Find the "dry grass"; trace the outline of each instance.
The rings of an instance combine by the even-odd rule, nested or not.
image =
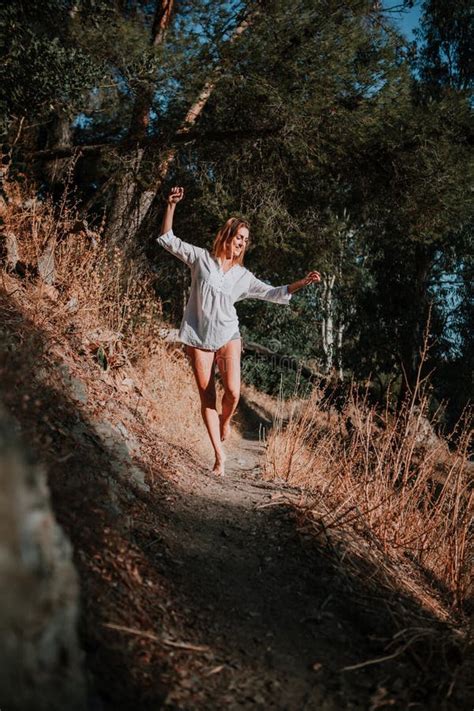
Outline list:
[[[49,199],[42,201],[35,197],[32,187],[12,183],[7,186],[8,202],[2,211],[6,234],[14,235],[20,269],[0,270],[0,275],[6,293],[12,294],[32,323],[56,343],[66,341],[82,357],[95,361],[99,373],[106,371],[116,383],[125,382],[125,390],[138,386],[147,398],[147,415],[155,432],[171,443],[192,448],[209,459],[210,453],[199,409],[199,402],[191,369],[182,350],[164,342],[162,336],[167,327],[162,318],[161,304],[153,288],[156,277],[145,262],[125,257],[118,248],[111,249],[104,240],[102,228],[92,231],[82,219],[66,193],[58,207]],[[52,255],[49,264],[51,284],[38,274],[38,266],[46,253]]]
[[[50,198],[43,200],[30,196],[34,194],[32,187],[22,187],[17,184],[8,184],[7,189],[9,200],[2,213],[6,233],[14,236],[19,263],[26,277],[22,283],[28,292],[31,309],[36,311],[36,318],[47,320],[57,333],[71,333],[75,328],[85,336],[91,336],[91,348],[101,349],[111,367],[121,362],[120,354],[125,348],[128,359],[134,360],[154,350],[160,326],[161,308],[152,288],[154,278],[146,264],[126,258],[118,247],[112,248],[104,242],[102,226],[92,231],[79,214],[66,190],[60,204],[56,206]]]
[[[302,487],[313,496],[313,503],[306,507],[306,519],[313,531],[323,531],[353,541],[355,550],[363,546],[367,552],[397,566],[410,560],[436,598],[444,600],[441,607],[432,600],[430,604],[439,613],[442,608],[454,611],[461,609],[472,591],[470,587],[472,583],[469,553],[472,549],[473,479],[468,454],[472,434],[467,413],[458,433],[456,446],[450,448],[448,441],[436,436],[427,416],[429,398],[422,393],[423,385],[420,381],[412,399],[398,414],[377,411],[356,388],[352,389],[341,412],[337,413],[320,389],[316,388],[302,410],[292,412],[285,426],[279,413],[268,441],[265,464],[266,476],[277,476]],[[406,573],[404,581],[413,592],[413,582]]]
[[[263,469],[268,478],[282,478],[302,489],[299,503],[293,501],[300,531],[318,543],[321,550],[327,550],[330,558],[354,593],[354,602],[366,609],[372,598],[380,601],[398,631],[387,639],[383,654],[345,669],[350,671],[404,656],[423,672],[447,708],[455,696],[466,698],[472,677],[472,644],[474,631],[472,614],[473,486],[473,466],[468,457],[472,434],[468,412],[459,424],[455,443],[437,436],[429,419],[426,386],[419,377],[412,399],[397,413],[381,412],[368,404],[366,395],[353,386],[341,410],[337,412],[322,389],[316,387],[304,405],[298,402],[287,418],[279,411],[268,439]]]

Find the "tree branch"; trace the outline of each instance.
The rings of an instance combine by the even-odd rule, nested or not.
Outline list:
[[[106,151],[127,151],[133,148],[158,146],[162,141],[154,136],[137,140],[126,138],[119,142],[110,142],[94,144],[84,144],[32,151],[24,151],[33,159],[46,161],[80,155],[91,155]],[[177,145],[197,140],[210,141],[218,141],[233,140],[237,138],[248,139],[277,135],[283,125],[274,125],[259,129],[244,129],[221,131],[202,132],[196,131],[185,131],[180,129],[175,133],[171,142],[167,142],[167,146],[176,144]]]

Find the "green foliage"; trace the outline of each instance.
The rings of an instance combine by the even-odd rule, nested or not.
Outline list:
[[[76,45],[68,31],[70,8],[67,3],[59,0],[48,0],[39,6],[35,3],[24,3],[8,2],[0,9],[0,30],[2,34],[5,54],[0,71],[0,81],[3,89],[0,107],[2,129],[6,129],[13,118],[27,117],[31,120],[46,115],[53,109],[60,107],[67,109],[72,120],[84,99],[85,94],[101,76],[101,69],[94,60]]]
[[[429,91],[438,94],[440,89],[451,87],[464,91],[472,90],[472,85],[474,73],[474,51],[472,39],[474,35],[474,17],[472,3],[468,0],[424,0],[423,5],[423,13],[421,25],[418,35],[421,45],[419,66],[423,81]]]

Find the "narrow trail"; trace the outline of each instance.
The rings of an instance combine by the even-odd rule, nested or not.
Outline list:
[[[0,375],[5,404],[18,419],[26,440],[34,446],[47,472],[54,513],[71,541],[81,589],[80,635],[90,686],[90,711],[155,711],[160,708],[184,711],[220,711],[224,709],[281,709],[286,711],[368,709],[386,672],[340,672],[342,667],[380,654],[380,642],[373,650],[366,637],[374,631],[373,620],[357,619],[348,584],[331,565],[330,552],[313,539],[298,534],[292,507],[281,500],[298,494],[291,488],[261,479],[259,468],[262,447],[258,440],[259,425],[269,425],[267,413],[242,402],[239,411],[246,431],[243,438],[235,436],[228,449],[227,476],[217,479],[188,448],[168,443],[149,426],[148,410],[138,413],[136,393],[125,394],[108,374],[97,375],[96,366],[67,344],[53,353],[45,334],[6,297],[1,301],[6,327]],[[36,378],[31,378],[31,353],[44,353],[35,363]]]
[[[296,530],[286,499],[298,493],[289,487],[260,479],[259,461],[263,448],[252,431],[230,449],[225,478],[185,474],[180,478],[180,492],[170,508],[160,510],[162,546],[156,563],[160,573],[171,580],[177,597],[176,604],[186,613],[189,624],[188,631],[195,643],[209,647],[214,657],[213,668],[207,678],[187,679],[186,683],[206,699],[203,703],[179,708],[220,709],[253,709],[312,710],[369,709],[374,679],[364,671],[345,673],[339,670],[368,653],[366,640],[357,629],[342,588],[327,560],[310,544],[306,545]]]
[[[234,436],[228,448],[227,476],[218,479],[204,468],[199,454],[180,443],[171,443],[150,417],[150,403],[137,388],[124,387],[135,372],[117,377],[97,371],[97,364],[83,355],[81,342],[55,344],[18,305],[0,294],[3,322],[0,347],[0,381],[4,406],[13,414],[24,437],[47,474],[53,512],[71,541],[81,590],[79,632],[89,687],[89,711],[158,711],[216,711],[260,708],[287,711],[374,711],[389,706],[395,711],[416,708],[426,711],[471,710],[468,666],[460,667],[458,646],[435,646],[437,631],[447,640],[445,628],[411,596],[364,561],[364,552],[352,554],[342,545],[301,532],[292,500],[302,494],[280,481],[264,481],[259,468],[263,449],[258,436],[260,425],[270,426],[270,413],[249,398],[238,405],[244,437]],[[406,650],[399,632],[426,631],[427,635]],[[451,698],[449,685],[457,672],[460,678],[459,689]],[[371,661],[367,665],[344,672],[344,668]]]

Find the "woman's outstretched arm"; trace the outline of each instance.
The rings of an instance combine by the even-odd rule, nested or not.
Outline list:
[[[181,187],[173,187],[168,197],[167,203],[162,222],[160,235],[157,239],[158,243],[175,256],[182,260],[187,266],[192,266],[198,257],[202,249],[184,241],[175,236],[173,232],[173,219],[177,203],[182,200],[185,190]]]
[[[245,291],[235,300],[240,301],[249,298],[253,298],[281,304],[288,304],[291,298],[287,285],[275,287],[259,279],[252,273],[247,270],[247,281]]]
[[[241,300],[247,298],[255,298],[281,304],[288,304],[291,298],[292,293],[314,282],[320,281],[320,273],[314,271],[309,273],[302,279],[287,285],[275,287],[260,280],[251,273],[249,283],[245,293],[240,296],[237,300]]]

